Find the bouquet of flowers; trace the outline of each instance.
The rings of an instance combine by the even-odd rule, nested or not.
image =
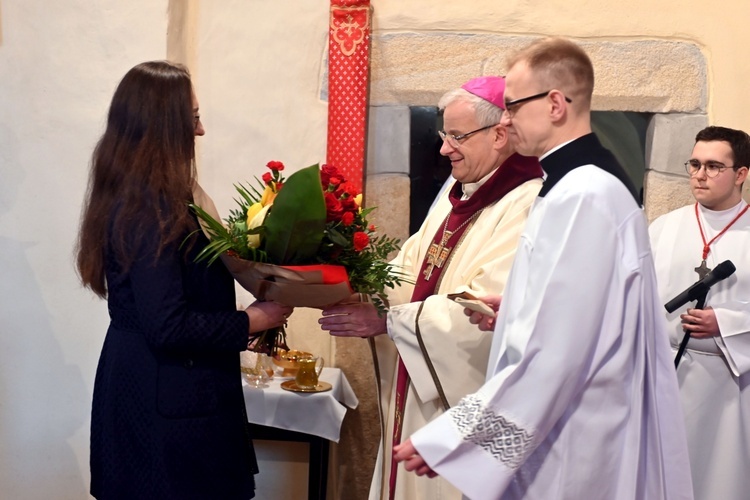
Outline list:
[[[361,208],[362,194],[350,191],[342,174],[332,165],[312,165],[293,174],[286,180],[281,173],[284,169],[283,162],[271,161],[267,165],[270,171],[257,180],[258,187],[248,184],[235,184],[237,206],[222,223],[211,201],[196,199],[192,205],[210,242],[197,258],[211,263],[220,258],[238,282],[259,300],[272,300],[296,307],[324,307],[346,299],[356,292],[371,297],[378,310],[385,311],[384,298],[386,286],[393,287],[405,281],[405,276],[386,261],[389,253],[399,249],[399,240],[376,234],[376,228],[366,220],[373,208]],[[254,350],[274,353],[278,347],[286,348],[284,328],[277,331],[262,332],[254,344]]]

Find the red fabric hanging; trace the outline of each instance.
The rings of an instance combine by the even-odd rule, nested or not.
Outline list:
[[[328,122],[327,163],[335,166],[341,170],[351,190],[357,192],[362,192],[364,181],[368,99],[370,32],[371,9],[369,0],[332,0],[330,10],[328,76]]]

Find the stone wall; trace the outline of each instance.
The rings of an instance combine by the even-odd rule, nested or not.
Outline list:
[[[655,113],[649,128],[646,147],[645,207],[650,220],[691,200],[683,164],[692,149],[695,134],[708,124],[706,112],[708,88],[706,61],[700,49],[692,43],[660,40],[609,41],[579,40],[589,54],[595,67],[596,81],[592,106],[595,111],[630,111]],[[442,94],[475,76],[506,73],[505,60],[507,55],[531,42],[535,37],[488,34],[429,33],[391,33],[373,36],[371,91],[371,114],[377,117],[371,123],[368,163],[368,189],[377,184],[389,182],[390,177],[379,177],[384,168],[391,174],[408,175],[408,157],[394,158],[409,138],[408,133],[394,133],[400,122],[396,117],[409,105],[435,105]],[[388,140],[380,140],[380,127],[388,127]],[[400,235],[402,227],[392,227],[385,229]],[[401,172],[393,167],[407,165]],[[382,107],[394,107],[390,112]]]

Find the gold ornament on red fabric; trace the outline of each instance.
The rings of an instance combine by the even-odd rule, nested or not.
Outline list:
[[[369,0],[362,1],[332,0],[330,10],[328,78],[328,124],[327,163],[335,166],[340,169],[348,180],[349,185],[357,192],[362,192],[365,156],[369,77],[369,63],[371,8]]]

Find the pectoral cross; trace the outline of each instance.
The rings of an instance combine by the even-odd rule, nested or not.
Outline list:
[[[712,269],[708,268],[705,260],[702,260],[701,265],[698,267],[694,268],[694,269],[697,273],[699,275],[699,279],[702,280],[708,275],[711,270]]]
[[[440,269],[445,263],[452,249],[445,246],[454,232],[445,230],[442,235],[440,244],[432,243],[428,249],[427,256],[427,261],[428,265],[424,271],[425,280],[429,281],[435,267]]]

